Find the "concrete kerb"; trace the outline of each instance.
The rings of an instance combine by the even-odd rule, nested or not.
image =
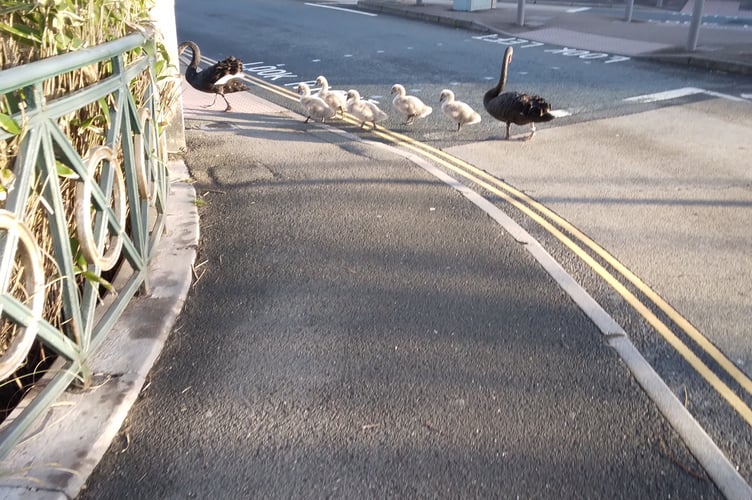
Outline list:
[[[514,37],[518,35],[473,20],[461,19],[411,10],[402,7],[381,3],[360,0],[357,5],[357,9],[364,11],[389,15],[457,28],[484,33],[493,33],[503,37]],[[630,57],[641,60],[687,66],[698,67],[704,69],[731,72],[737,74],[752,75],[752,65],[734,61],[730,61],[717,58],[707,58],[698,53],[660,53],[644,54]],[[582,4],[591,6],[593,4]]]
[[[752,75],[752,65],[737,62],[706,58],[688,53],[682,53],[680,54],[654,54],[639,56],[638,58],[643,60],[685,66],[690,66],[710,70],[727,72],[744,75]]]
[[[91,369],[95,377],[94,387],[86,392],[68,391],[46,412],[37,425],[11,452],[0,465],[0,498],[26,500],[75,498],[102,457],[116,437],[130,409],[137,399],[149,372],[158,358],[182,308],[192,282],[192,267],[195,261],[199,235],[198,213],[195,201],[195,190],[190,183],[187,169],[182,161],[171,161],[169,165],[171,182],[166,214],[166,226],[150,268],[150,295],[132,301],[92,359]]]
[[[484,32],[493,32],[501,34],[500,31],[471,20],[456,19],[449,16],[444,16],[415,11],[407,10],[386,4],[377,3],[359,2],[357,5],[358,9],[365,11],[390,15],[411,19],[458,28]]]

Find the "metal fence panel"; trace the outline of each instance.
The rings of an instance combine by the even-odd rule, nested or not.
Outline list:
[[[0,428],[0,458],[4,457],[45,410],[75,381],[85,387],[91,377],[86,364],[135,295],[148,290],[147,270],[164,226],[165,203],[169,181],[161,125],[159,95],[155,74],[155,43],[152,35],[138,33],[96,47],[0,71],[0,96],[11,108],[13,119],[24,127],[12,167],[13,178],[4,203],[0,202],[0,311],[3,327],[15,331],[0,355],[0,384],[20,367],[37,338],[58,357],[55,373],[48,373],[36,384],[34,399],[9,416]],[[101,143],[79,152],[60,127],[60,121],[82,107],[104,102],[109,112]],[[43,93],[44,84],[91,64],[111,64],[111,74],[86,88],[49,99]],[[61,302],[52,319],[44,309],[52,293]],[[42,229],[29,227],[33,211],[43,213]],[[48,256],[42,249],[39,232],[52,246]],[[134,95],[135,81],[147,82],[138,95]],[[0,141],[12,139],[12,134],[0,128]],[[74,210],[63,196],[74,197]],[[75,179],[75,190],[71,189],[71,178]],[[54,265],[43,266],[45,259]]]

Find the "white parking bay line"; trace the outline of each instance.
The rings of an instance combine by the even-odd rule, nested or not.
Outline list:
[[[702,89],[690,87],[683,88],[665,91],[651,94],[647,94],[628,98],[625,98],[624,101],[629,102],[648,103],[674,99],[691,95],[699,94],[704,92]]]
[[[357,14],[374,17],[378,15],[374,13],[364,12],[346,8],[338,7],[330,5],[326,5],[306,2],[304,5],[342,11],[350,13]]]
[[[590,7],[581,7],[577,8],[574,8],[566,10],[567,13],[575,13],[587,11],[591,9]]]
[[[631,97],[623,99],[625,102],[648,103],[674,99],[699,94],[705,94],[711,96],[738,102],[744,102],[745,99],[730,95],[698,88],[690,87],[686,87],[677,89]]]

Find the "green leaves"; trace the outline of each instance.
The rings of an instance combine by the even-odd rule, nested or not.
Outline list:
[[[88,270],[89,266],[80,249],[79,241],[73,237],[70,240],[71,249],[74,256],[73,269],[75,275],[82,277],[87,281],[93,284],[101,286],[110,292],[116,293],[116,291],[111,283],[94,272]]]
[[[58,160],[56,160],[56,169],[58,176],[75,180],[78,180],[80,177],[72,168]]]
[[[19,135],[21,132],[21,128],[15,120],[10,116],[6,114],[0,114],[0,128],[9,133],[13,135]]]

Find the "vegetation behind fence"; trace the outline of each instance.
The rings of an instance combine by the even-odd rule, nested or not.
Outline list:
[[[0,194],[0,399],[1,409],[0,459],[58,396],[73,382],[85,388],[91,379],[86,364],[131,299],[148,287],[147,268],[163,227],[167,179],[163,110],[171,108],[174,94],[167,71],[167,59],[147,21],[148,6],[141,2],[49,0],[31,3],[0,1]],[[25,396],[23,407],[13,408]]]

